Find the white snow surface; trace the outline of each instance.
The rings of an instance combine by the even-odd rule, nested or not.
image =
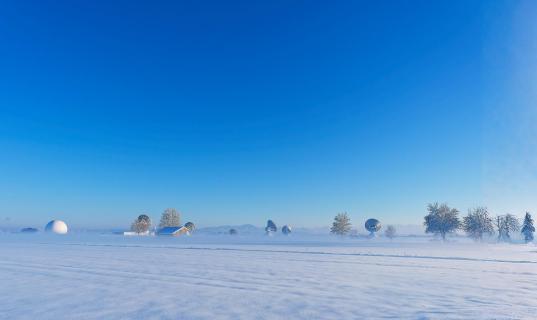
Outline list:
[[[476,244],[461,238],[447,244],[424,238],[400,238],[390,241],[381,238],[368,240],[325,237],[309,238],[286,237],[198,236],[174,238],[144,237],[125,237],[113,235],[44,235],[0,234],[0,319],[535,319],[537,315],[537,247],[532,244]]]

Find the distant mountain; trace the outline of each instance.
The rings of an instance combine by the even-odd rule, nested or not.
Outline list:
[[[326,235],[330,233],[330,228],[328,227],[312,227],[308,228],[304,227],[292,227],[291,225],[292,229],[292,233],[295,234],[316,235]]]
[[[196,229],[196,233],[205,234],[228,234],[230,229],[235,229],[239,235],[264,235],[265,231],[264,227],[259,227],[249,224],[242,225],[227,225],[211,227],[207,227]],[[319,227],[311,228],[295,227],[291,226],[293,234],[316,235],[324,235],[329,234],[329,227]],[[278,226],[278,230],[277,233],[281,233],[281,227],[283,226]]]
[[[234,229],[240,234],[248,235],[253,234],[264,234],[264,228],[255,226],[250,224],[245,224],[243,225],[228,225],[212,227],[207,227],[196,229],[196,233],[205,234],[228,234],[230,229]]]

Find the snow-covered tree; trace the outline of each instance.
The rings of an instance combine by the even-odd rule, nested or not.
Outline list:
[[[180,226],[180,216],[176,209],[172,208],[167,208],[162,214],[161,219],[159,224],[159,228]]]
[[[428,215],[424,217],[424,224],[426,228],[425,232],[440,235],[445,242],[446,234],[456,231],[460,226],[460,221],[458,217],[459,212],[456,208],[451,208],[446,204],[442,204],[434,203],[427,206]]]
[[[350,219],[347,213],[346,212],[344,213],[340,213],[335,216],[333,224],[330,231],[334,234],[341,235],[345,235],[349,233],[351,229],[351,226]]]
[[[518,219],[514,215],[506,214],[502,216],[497,216],[496,221],[496,226],[498,230],[498,241],[510,241],[510,236],[511,232],[518,232],[520,229],[520,225]]]
[[[232,235],[237,235],[238,234],[237,230],[232,228],[232,229],[229,230],[229,234]]]
[[[533,220],[531,214],[528,212],[526,212],[524,220],[522,230],[521,228],[521,233],[525,235],[524,236],[526,243],[530,242],[534,240],[534,236],[535,228],[533,224]]]
[[[389,239],[393,239],[396,235],[396,228],[392,225],[388,225],[385,230],[385,236],[389,238]]]
[[[132,223],[131,228],[131,230],[137,233],[143,233],[148,231],[151,227],[151,220],[148,215],[143,214],[139,216],[138,216],[136,220]]]
[[[484,234],[491,234],[494,232],[494,228],[493,221],[485,207],[479,207],[468,211],[468,215],[463,218],[462,228],[467,234],[471,238],[477,241],[481,241]]]

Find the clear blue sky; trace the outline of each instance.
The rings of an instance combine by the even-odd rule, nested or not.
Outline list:
[[[260,226],[270,217],[277,222],[303,226],[327,226],[337,212],[347,211],[356,224],[373,215],[388,223],[420,224],[428,201],[445,201],[465,212],[470,207],[487,204],[493,213],[537,211],[537,150],[536,129],[537,5],[529,1],[240,1],[126,1],[2,1],[0,10],[0,224],[41,226],[51,218],[62,218],[72,225],[93,227],[128,226],[137,214],[148,213],[156,220],[165,207],[176,207],[186,219],[205,225],[253,223]]]

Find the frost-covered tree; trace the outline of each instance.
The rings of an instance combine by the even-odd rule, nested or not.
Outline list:
[[[456,231],[460,226],[460,221],[458,217],[459,212],[456,208],[451,208],[446,204],[441,204],[436,203],[430,204],[427,207],[428,214],[423,218],[425,219],[424,224],[426,228],[425,232],[440,235],[445,242],[446,234]]]
[[[131,230],[137,233],[143,233],[148,231],[151,227],[151,220],[148,215],[143,214],[139,216],[138,216],[136,220],[132,223],[131,228]]]
[[[534,240],[534,236],[535,228],[533,224],[534,222],[530,213],[526,212],[524,220],[522,230],[521,228],[521,233],[525,235],[524,236],[526,243],[530,242]]]
[[[477,241],[481,241],[484,234],[491,234],[494,232],[494,228],[493,221],[485,207],[479,207],[468,211],[468,215],[463,218],[462,228],[467,234],[471,238]]]
[[[510,237],[511,232],[518,232],[520,229],[520,225],[518,219],[514,215],[506,214],[502,216],[497,216],[496,221],[496,226],[498,230],[498,241],[504,241],[508,242],[511,240]]]
[[[180,226],[180,216],[176,209],[172,208],[167,208],[162,214],[159,225],[159,228]]]
[[[396,235],[396,228],[392,225],[388,225],[385,230],[385,236],[389,238],[389,239],[393,239]]]
[[[339,235],[345,235],[349,233],[351,229],[351,226],[350,219],[347,213],[346,212],[344,213],[340,213],[335,216],[333,224],[330,231],[331,233]]]

